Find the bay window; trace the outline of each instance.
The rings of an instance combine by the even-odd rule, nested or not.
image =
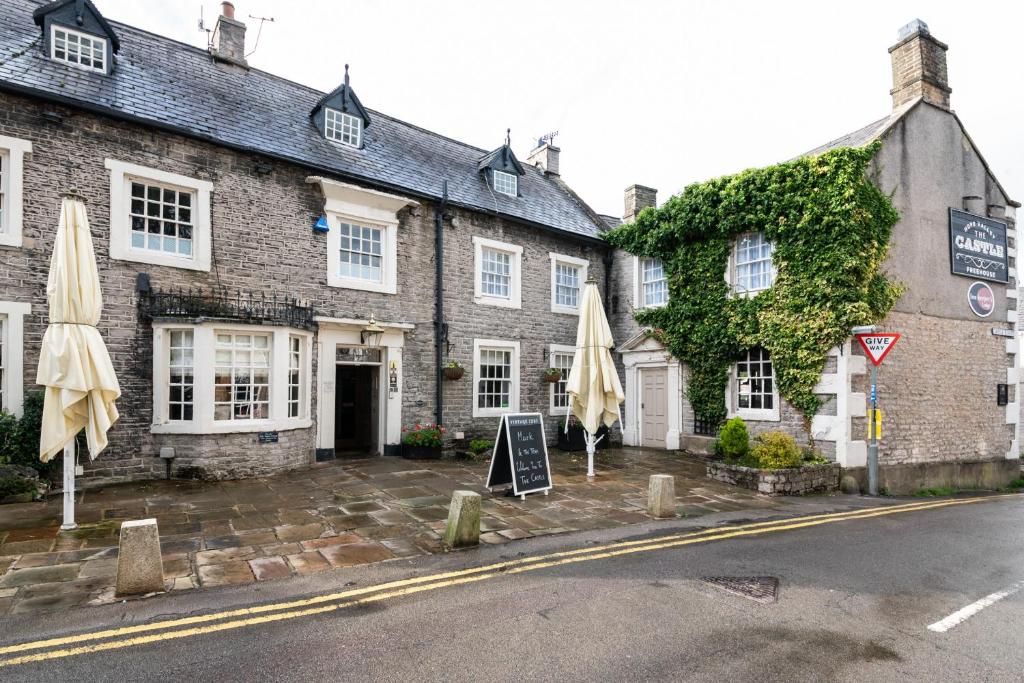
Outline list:
[[[154,403],[152,432],[157,433],[224,433],[292,429],[310,426],[308,385],[311,374],[311,333],[284,327],[233,325],[221,323],[177,324],[173,322],[154,322]]]

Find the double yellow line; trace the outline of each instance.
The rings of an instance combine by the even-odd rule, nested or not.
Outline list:
[[[15,655],[0,659],[0,668],[179,639],[323,614],[338,610],[448,587],[478,582],[509,574],[517,574],[540,569],[733,538],[759,535],[845,521],[968,504],[1008,497],[1004,495],[921,502],[722,527],[552,553],[464,569],[393,581],[373,586],[285,602],[281,602],[34,641],[0,647],[0,656]]]

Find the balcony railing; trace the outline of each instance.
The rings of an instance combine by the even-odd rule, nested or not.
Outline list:
[[[207,319],[230,320],[262,324],[275,324],[313,330],[315,310],[311,305],[301,305],[297,299],[272,293],[245,293],[239,290],[232,291],[222,288],[208,290],[190,289],[154,290],[140,292],[139,306],[141,317],[150,320],[156,318]]]

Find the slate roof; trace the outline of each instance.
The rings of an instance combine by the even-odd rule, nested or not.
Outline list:
[[[308,114],[326,94],[256,69],[242,71],[217,65],[207,51],[116,22],[111,22],[122,42],[113,74],[106,76],[52,61],[43,54],[41,32],[33,20],[33,11],[45,3],[34,0],[1,0],[0,5],[0,88],[56,101],[166,129],[233,148],[287,160],[321,172],[419,198],[439,198],[443,179],[448,181],[449,199],[455,205],[509,217],[531,225],[596,240],[603,225],[592,211],[557,178],[545,176],[539,169],[528,165],[519,181],[520,197],[513,198],[492,191],[478,170],[478,162],[489,151],[465,144],[369,109],[374,123],[364,131],[364,149],[356,149],[328,141],[314,127]]]
[[[894,110],[891,114],[870,124],[827,143],[805,153],[799,156],[814,156],[839,147],[860,147],[868,144],[884,134],[922,100],[915,99]]]

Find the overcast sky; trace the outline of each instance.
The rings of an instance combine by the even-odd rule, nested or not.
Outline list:
[[[562,177],[602,214],[622,215],[622,189],[635,182],[658,188],[660,203],[692,182],[789,158],[887,115],[891,108],[889,47],[896,42],[899,27],[920,15],[937,39],[947,43],[952,105],[1013,199],[1024,200],[1024,95],[1020,41],[1024,2],[912,2],[897,0],[857,2],[715,2],[519,0],[515,2],[392,0],[236,0],[236,18],[246,22],[250,65],[325,91],[341,83],[344,63],[350,63],[352,83],[364,106],[486,149],[498,147],[510,126],[514,151],[524,160],[538,135],[558,130]],[[197,0],[93,0],[105,16],[202,47],[207,39],[197,28],[201,5],[210,29],[220,12],[220,3]],[[258,46],[254,45],[260,22],[249,15],[275,18],[264,24]]]

